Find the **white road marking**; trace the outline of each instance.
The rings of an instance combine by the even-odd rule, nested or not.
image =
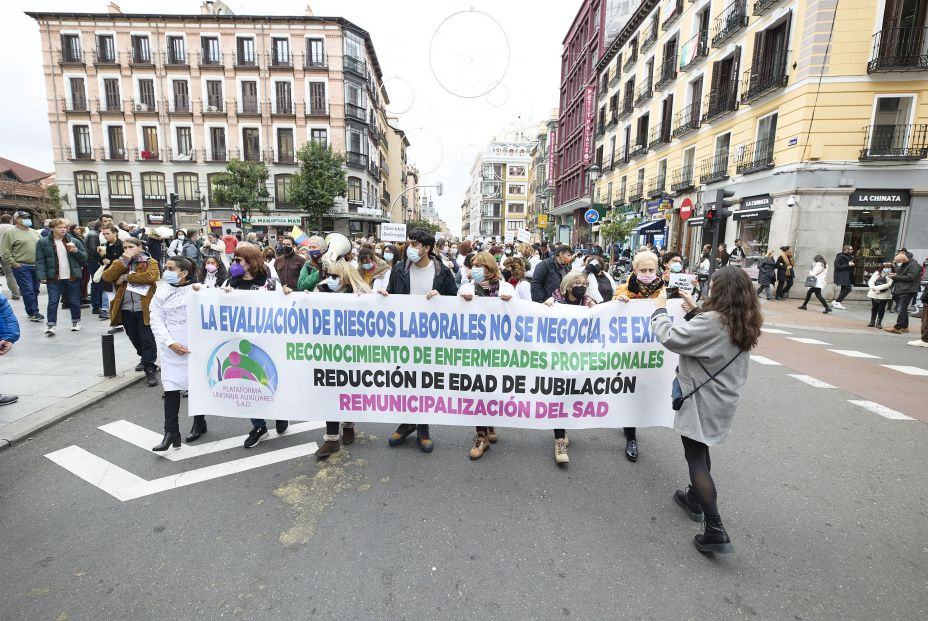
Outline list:
[[[170,449],[164,452],[152,452],[151,448],[161,442],[163,434],[155,432],[125,420],[120,420],[99,427],[99,429],[155,455],[176,461],[197,457],[234,448],[242,448],[247,434],[215,441],[192,445],[184,444],[178,449]],[[320,421],[309,421],[290,425],[285,433],[281,437],[272,427],[262,442],[303,432],[326,427],[325,423]]]
[[[842,355],[849,357],[856,358],[865,358],[878,359],[881,357],[854,350],[829,349],[829,351]]]
[[[782,366],[780,363],[760,355],[750,355],[750,359],[755,362],[764,365],[778,366]]]
[[[914,420],[913,418],[872,401],[862,400],[849,400],[850,403],[857,405],[888,419],[901,420]]]
[[[907,374],[911,375],[922,376],[928,376],[928,370],[923,369],[918,367],[911,366],[897,365],[889,365],[883,364],[884,367]]]
[[[811,386],[818,388],[833,388],[835,387],[825,382],[812,377],[807,375],[795,374],[787,374],[791,377]]]
[[[310,455],[318,448],[315,442],[303,444],[189,471],[153,480],[147,480],[137,476],[75,445],[44,455],[51,461],[123,502],[154,494],[168,490],[207,481],[256,468]]]
[[[773,334],[788,335],[793,333],[784,330],[773,328],[761,328],[761,331],[766,333]]]
[[[831,344],[820,340],[812,338],[798,337],[786,337],[789,339],[800,343],[818,345],[829,345]]]

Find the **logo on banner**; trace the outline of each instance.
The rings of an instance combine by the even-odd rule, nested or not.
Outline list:
[[[278,389],[278,374],[276,366],[270,356],[262,349],[246,339],[232,339],[224,342],[216,347],[211,353],[206,372],[212,398],[237,408],[262,409],[273,402]]]

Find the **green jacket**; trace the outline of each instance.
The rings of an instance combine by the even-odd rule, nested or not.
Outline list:
[[[59,280],[58,257],[51,235],[39,240],[36,246],[36,271],[39,281],[55,281]],[[83,242],[78,238],[67,233],[63,241],[73,243],[78,249],[74,252],[68,252],[68,260],[71,279],[80,279],[82,275],[82,268],[86,264],[88,255]]]
[[[0,255],[7,264],[11,265],[15,263],[31,265],[35,264],[36,260],[36,244],[40,237],[39,232],[31,228],[24,230],[14,226],[6,231],[0,244]]]
[[[297,291],[313,291],[321,279],[320,271],[313,266],[309,260],[302,267],[298,277],[297,286]]]

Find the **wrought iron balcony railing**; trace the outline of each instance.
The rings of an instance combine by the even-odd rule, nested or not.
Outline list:
[[[658,68],[657,75],[659,76],[657,81],[655,84],[655,90],[659,91],[673,82],[677,77],[676,58],[671,58]]]
[[[639,86],[636,90],[635,95],[635,100],[634,105],[637,107],[650,100],[653,95],[653,90],[651,82],[647,81]]]
[[[632,96],[626,96],[623,102],[623,106],[617,113],[617,119],[623,119],[631,115],[634,109],[634,104]]]
[[[731,82],[729,88],[718,91],[713,91],[706,95],[704,102],[702,123],[705,123],[718,118],[738,109],[739,105],[737,97],[737,86],[736,82]]]
[[[358,152],[348,151],[346,155],[346,163],[348,167],[366,170],[368,165],[368,155],[363,153]]]
[[[730,178],[729,177],[728,171],[729,163],[729,159],[728,152],[726,151],[704,159],[700,163],[700,184],[706,184]]]
[[[666,17],[662,25],[663,31],[667,31],[671,25],[679,19],[683,12],[683,0],[677,0],[672,13]]]
[[[671,190],[674,192],[682,192],[691,189],[695,186],[693,165],[676,168],[671,172]]]
[[[739,174],[747,174],[769,169],[774,167],[774,150],[775,142],[773,137],[768,137],[742,146],[736,162],[736,172]]]
[[[649,198],[659,197],[663,195],[666,185],[666,176],[655,176],[648,181],[647,190],[647,194]]]
[[[723,9],[722,14],[715,18],[714,23],[712,41],[712,47],[718,47],[730,38],[737,32],[748,25],[749,18],[747,14],[746,5],[746,0],[735,0]]]
[[[872,57],[868,64],[868,72],[895,71],[928,71],[928,27],[886,28],[873,36],[873,50]]]
[[[630,202],[640,201],[643,197],[644,191],[644,181],[640,182],[636,182],[632,183],[629,189],[628,200]]]
[[[697,33],[681,46],[680,51],[680,71],[686,72],[696,65],[698,61],[707,57],[708,51],[707,36],[702,33]]]
[[[686,134],[699,128],[701,124],[701,102],[697,100],[687,106],[674,115],[672,138],[677,138]]]
[[[363,123],[367,123],[367,116],[365,108],[351,103],[345,102],[345,114],[346,118]]]
[[[753,6],[753,16],[760,16],[764,14],[770,7],[779,0],[756,0]]]
[[[908,161],[928,158],[928,124],[907,125],[869,125],[865,127],[865,145],[858,158],[862,161]]]
[[[671,139],[671,134],[670,127],[665,125],[664,123],[658,123],[650,130],[648,147],[649,145],[649,150],[654,150],[654,149],[670,143]]]
[[[784,54],[777,54],[772,59],[763,61],[758,68],[753,67],[743,73],[741,103],[748,103],[787,85],[788,77],[786,70],[786,59]]]
[[[641,37],[640,51],[644,52],[646,50],[650,48],[655,42],[657,38],[657,29],[653,27],[650,27],[642,33]]]

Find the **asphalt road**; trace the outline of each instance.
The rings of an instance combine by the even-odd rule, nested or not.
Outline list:
[[[640,430],[641,458],[635,465],[624,460],[620,429],[571,432],[570,466],[554,465],[551,432],[500,430],[500,441],[477,463],[467,459],[471,430],[434,426],[435,453],[423,455],[411,440],[402,448],[386,447],[387,425],[364,425],[356,443],[321,465],[312,457],[294,459],[121,502],[43,456],[73,444],[145,479],[155,479],[322,439],[320,430],[292,434],[247,451],[237,448],[179,461],[167,461],[97,428],[123,418],[157,432],[162,422],[159,389],[136,387],[0,453],[0,542],[4,561],[0,591],[0,619],[455,619],[928,619],[928,425],[918,420],[890,420],[853,404],[855,385],[821,389],[788,377],[824,347],[787,340],[787,335],[766,334],[758,353],[782,363],[782,367],[752,363],[749,387],[730,440],[711,451],[722,513],[737,552],[725,557],[701,556],[690,543],[699,526],[686,518],[670,497],[687,477],[679,438],[667,429]],[[928,354],[888,335],[790,333],[823,340],[831,347],[864,351],[880,359],[854,359],[831,353],[815,368],[861,372],[855,365],[869,363],[874,383],[890,387],[904,381],[928,396],[928,379],[880,367],[880,363],[928,368]],[[248,421],[211,419],[206,441],[247,433]]]

